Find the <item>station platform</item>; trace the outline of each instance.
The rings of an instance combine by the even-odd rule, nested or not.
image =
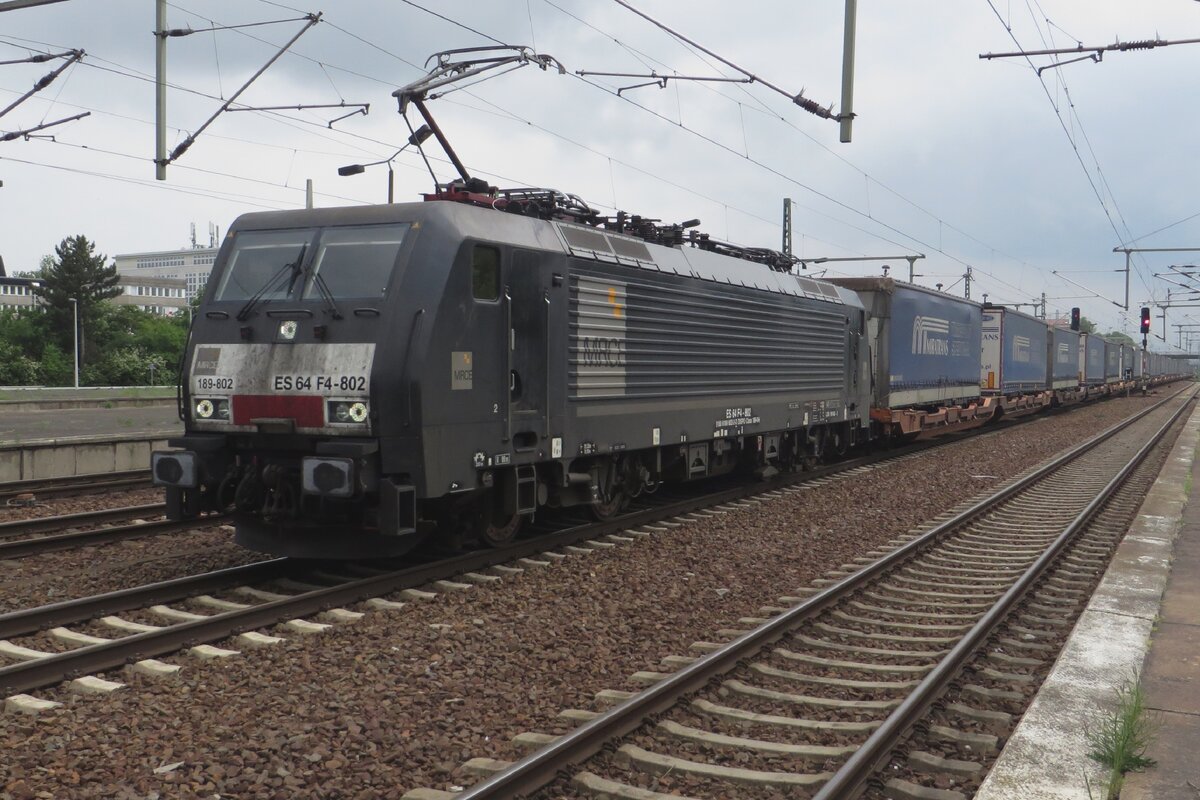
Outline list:
[[[36,410],[8,408],[0,405],[0,446],[8,444],[26,444],[39,442],[110,436],[135,436],[154,433],[166,436],[180,434],[183,428],[178,416],[174,399],[152,405],[131,407],[57,408],[43,408]]]
[[[1100,800],[1106,798],[1107,770],[1089,757],[1088,731],[1095,731],[1117,705],[1117,690],[1139,676],[1150,718],[1157,732],[1145,755],[1158,763],[1144,771],[1126,774],[1120,800],[1200,800],[1200,664],[1200,486],[1193,471],[1200,439],[1200,406],[1191,415],[1124,540],[1041,689],[1010,738],[973,800]]]
[[[102,408],[131,407],[174,404],[176,396],[176,386],[79,387],[0,387],[0,414],[10,411],[32,411],[59,408]]]
[[[174,398],[151,405],[79,408],[40,408],[36,410],[17,410],[0,403],[0,483],[64,478],[101,473],[149,469],[151,451],[166,447],[167,439],[182,433],[183,427],[178,417]]]

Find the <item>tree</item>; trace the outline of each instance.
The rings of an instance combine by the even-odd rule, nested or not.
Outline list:
[[[1085,317],[1081,316],[1080,319],[1080,325],[1079,330],[1083,333],[1090,334],[1095,333],[1096,329],[1095,323]]]
[[[41,371],[39,363],[22,352],[15,346],[7,342],[0,341],[0,386],[16,386],[35,385],[42,381]]]
[[[51,331],[61,346],[69,352],[74,346],[74,308],[70,298],[75,298],[78,304],[78,318],[80,339],[86,343],[90,339],[83,334],[90,329],[90,323],[97,318],[102,303],[120,294],[119,278],[115,265],[106,265],[107,256],[95,254],[95,245],[81,234],[63,239],[55,249],[55,258],[43,258],[39,287],[35,287],[35,292],[44,305]],[[96,352],[97,348],[93,345],[80,350]],[[81,351],[80,361],[85,360]]]
[[[1124,344],[1136,345],[1135,341],[1125,333],[1117,331],[1112,331],[1101,336],[1111,342],[1126,343]]]

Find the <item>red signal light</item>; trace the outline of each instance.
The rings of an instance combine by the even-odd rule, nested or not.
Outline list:
[[[1140,332],[1144,335],[1149,333],[1151,328],[1151,311],[1149,307],[1141,307]]]

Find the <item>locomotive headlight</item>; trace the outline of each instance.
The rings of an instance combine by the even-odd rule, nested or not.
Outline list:
[[[208,419],[212,417],[215,411],[214,404],[209,399],[202,399],[197,402],[195,408],[196,416],[202,419]]]
[[[327,408],[327,418],[330,423],[341,424],[363,424],[367,421],[369,411],[368,406],[365,402],[338,401],[328,401]]]
[[[217,400],[215,403],[215,415],[218,419],[226,421],[230,420],[230,405],[229,400]]]

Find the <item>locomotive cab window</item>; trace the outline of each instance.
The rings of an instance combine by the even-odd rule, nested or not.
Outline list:
[[[401,245],[410,228],[408,224],[328,228],[323,231],[304,295],[304,299],[321,298],[321,282],[334,298],[378,298],[384,295],[395,266]]]
[[[498,300],[500,292],[500,253],[498,249],[490,246],[477,245],[473,248],[471,267],[472,293],[476,300],[492,301]]]
[[[245,231],[236,233],[234,246],[215,294],[214,300],[246,300],[258,293],[263,300],[277,300],[289,297],[295,289],[303,268],[306,255],[315,236],[315,231],[311,229],[280,231]]]

